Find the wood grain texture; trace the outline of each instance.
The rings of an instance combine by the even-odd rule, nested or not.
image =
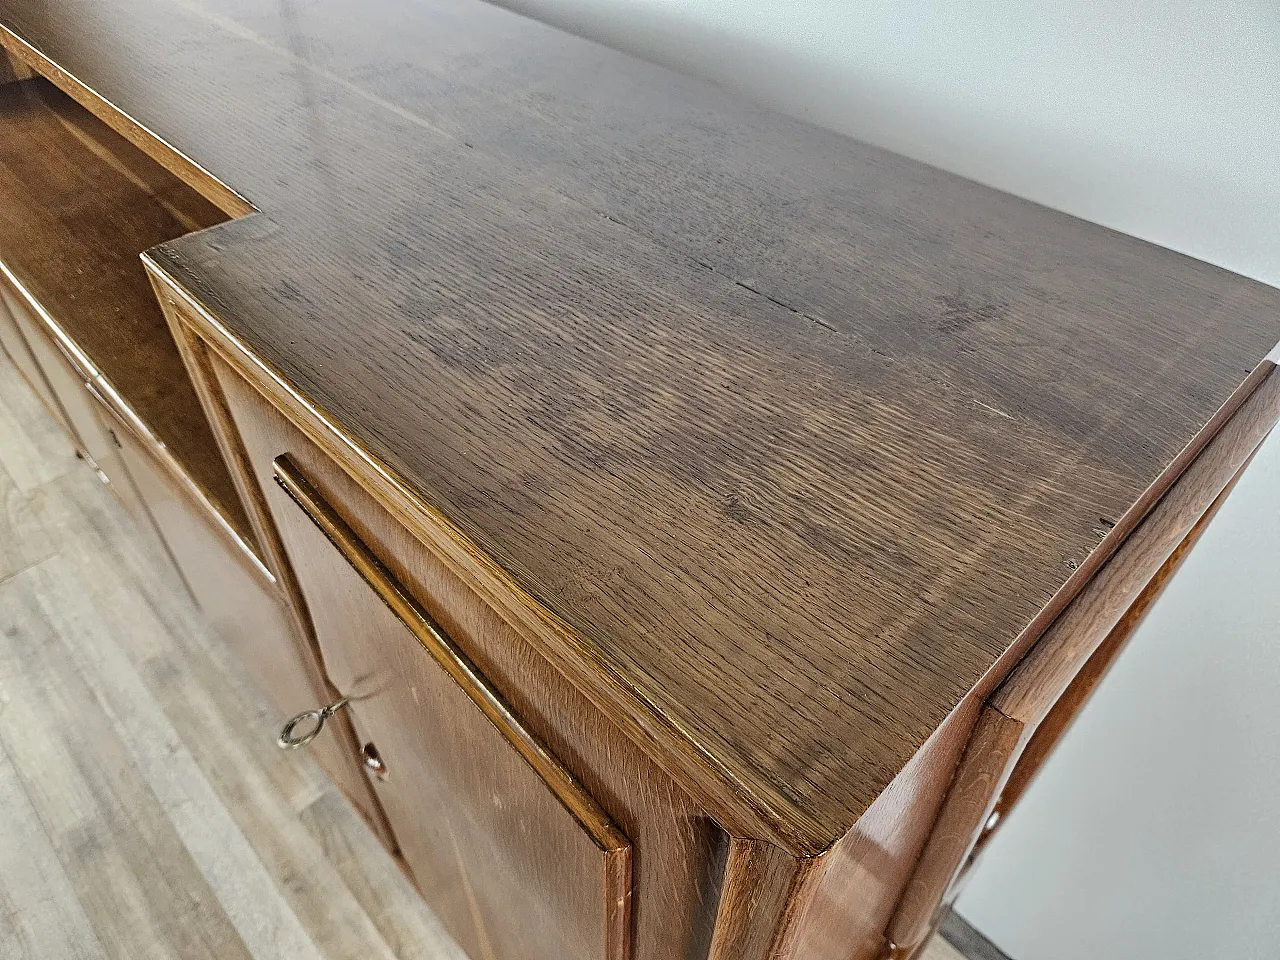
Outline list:
[[[268,657],[250,655],[249,663],[255,663],[259,679],[282,693],[291,685],[276,684],[270,679],[277,675],[275,660],[284,658],[293,688],[288,697],[308,688],[311,692],[311,707],[290,706],[283,709],[286,716],[335,700],[340,696],[325,673],[311,618],[261,491],[249,465],[244,445],[224,398],[205,345],[194,336],[167,299],[161,296],[166,318],[205,411],[255,535],[255,545],[276,580],[277,597],[283,604],[288,628],[281,638],[287,644],[269,652]],[[359,744],[345,716],[337,716],[331,722],[333,736],[317,749],[321,762],[389,849],[395,849],[395,841],[369,785],[358,768]]]
[[[344,885],[366,912],[393,955],[404,960],[437,960],[461,956],[350,806],[329,787],[303,753],[282,754],[268,742],[281,716],[253,693],[242,669],[191,612],[163,568],[142,564],[143,539],[123,550],[119,539],[130,531],[123,517],[114,518],[99,483],[72,456],[54,451],[40,475],[53,478],[70,469],[81,478],[71,486],[61,481],[40,496],[37,520],[21,495],[11,494],[19,522],[0,534],[0,542],[42,559],[55,548],[75,561],[72,576],[43,581],[40,588],[60,609],[59,618],[77,638],[77,649],[97,693],[129,719],[121,736],[149,782],[190,797],[165,812],[174,819],[186,818],[184,842],[213,854],[199,868],[216,872],[232,853],[225,818],[200,805],[212,802],[182,765],[193,758],[233,821],[230,827],[264,850],[267,872],[288,891],[289,902],[322,952],[346,949],[353,932],[367,938],[369,927],[354,919]],[[225,870],[214,891],[244,931],[251,954],[276,959],[287,939],[279,919],[280,900],[253,888],[242,863],[229,879]],[[0,420],[12,404],[29,437],[39,438],[40,407],[11,374],[0,376]],[[18,915],[18,922],[78,912],[78,901],[65,891],[40,900],[38,913]],[[26,465],[39,446],[37,438],[25,452],[20,441],[0,439],[0,462]],[[953,958],[942,941],[933,941],[923,956]],[[364,939],[367,956],[382,956],[377,940]],[[832,941],[822,957],[841,957],[840,944]],[[175,749],[165,726],[180,734],[182,747]],[[705,956],[705,945],[674,956]],[[125,666],[111,650],[116,644],[130,660]],[[304,834],[286,824],[292,815],[300,819]],[[0,874],[1,893],[13,873]],[[335,923],[348,926],[341,936],[334,935]],[[41,931],[54,936],[57,928],[44,924]],[[40,521],[57,535],[47,536]],[[298,884],[300,875],[316,881]]]
[[[7,51],[0,51],[0,85],[11,83],[22,80],[31,79],[35,74],[31,67]]]
[[[139,616],[135,607],[128,619],[112,611],[105,615],[92,603],[88,592],[70,596],[66,586],[75,582],[76,566],[60,557],[41,569],[36,591],[53,609],[51,619],[65,638],[74,638],[77,667],[107,726],[115,733],[205,882],[251,956],[268,953],[320,960],[305,930],[276,892],[274,880],[237,824],[118,641],[120,627],[146,634],[160,626],[159,618]],[[221,945],[214,941],[210,946],[216,952]]]
[[[1280,418],[1280,374],[1268,361],[1262,381],[1227,424],[1213,439],[1096,576],[1048,630],[992,697],[991,704],[1010,717],[1034,726],[1042,720],[1117,623],[1139,602],[1145,589],[1217,500]]]
[[[139,486],[150,513],[171,549],[175,563],[214,630],[235,653],[285,718],[331,701],[331,690],[318,680],[316,666],[296,642],[283,598],[240,554],[221,539],[218,530],[195,504],[189,502],[153,461],[146,448],[122,431],[119,437],[130,475]],[[381,815],[369,792],[357,760],[355,741],[336,732],[314,751],[321,765],[375,828],[381,830]],[[333,726],[340,732],[341,720]]]
[[[906,886],[901,902],[888,927],[887,936],[894,949],[904,956],[909,956],[922,945],[932,932],[939,902],[976,840],[980,829],[994,807],[1000,791],[1029,732],[1026,724],[1009,718],[989,706],[984,706],[916,869]]]
[[[130,515],[141,538],[146,540],[152,552],[158,556],[165,557],[177,568],[177,560],[162,535],[150,508],[144,500],[139,488],[125,463],[124,454],[120,440],[119,423],[111,411],[104,407],[98,411],[100,425],[117,448],[107,456],[95,463],[99,476],[119,502]],[[189,595],[192,591],[184,574],[178,569],[178,577]]]
[[[376,837],[352,811],[346,800],[334,790],[326,790],[301,811],[300,818],[310,835],[316,838],[325,857],[369,916],[396,960],[469,960],[447,933],[437,917],[426,907],[400,859],[391,857]]]
[[[238,1],[127,0],[111,7],[7,0],[0,19],[41,52],[252,200],[263,212],[166,246],[154,259],[235,337],[368,455],[371,487],[382,469],[420,500],[416,531],[434,522],[453,545],[450,566],[513,596],[501,613],[522,626],[539,650],[704,799],[718,819],[803,853],[820,853],[850,828],[1003,653],[1046,625],[1146,511],[1141,497],[1173,479],[1168,467],[1277,339],[1277,293],[1192,261],[743,104],[724,93],[470,0],[363,5],[336,0],[284,16]]]
[[[943,804],[982,707],[981,698],[969,696],[940,727],[851,830],[822,857],[799,910],[791,942],[792,956],[798,960],[869,960],[878,957],[885,944],[885,930],[900,901]]]
[[[213,435],[254,534],[256,550],[261,554],[262,562],[276,579],[282,594],[291,600],[288,604],[295,631],[313,657],[316,653],[309,620],[305,612],[305,604],[298,601],[298,590],[286,557],[259,491],[245,460],[245,452],[210,365],[207,348],[181,319],[170,298],[156,285],[154,276],[148,272],[172,335],[190,377],[192,385],[205,411]]]
[[[42,77],[52,80],[56,86],[144,153],[163,166],[230,217],[244,216],[256,210],[252,205],[191,159],[51,60],[10,29],[0,26],[4,33],[4,54],[13,70],[16,79],[27,80]]]
[[[1252,459],[1251,454],[1216,499],[1190,530],[1089,658],[1035,729],[1003,788],[993,812],[999,823],[1011,812],[1033,779],[1082,710],[1099,682],[1111,667],[1185,558],[1194,547]],[[994,830],[984,830],[970,859],[978,858],[984,843],[994,835]]]
[[[0,472],[0,534],[0,582],[52,556],[53,547],[47,535],[32,512],[27,499],[17,487],[7,473]]]
[[[1157,501],[1135,530],[1060,615],[985,705],[940,813],[889,925],[888,936],[895,949],[907,956],[919,948],[930,931],[938,908],[992,816],[1002,817],[1042,761],[1064,726],[1080,707],[1087,690],[1111,660],[1117,648],[1158,595],[1176,563],[1179,551],[1188,550],[1231,484],[1280,416],[1280,378],[1270,364],[1264,364],[1253,390],[1243,397],[1237,411],[1188,466],[1175,485]],[[1047,717],[1052,722],[1038,745],[1035,738]],[[1007,805],[1003,802],[1006,780],[1013,781]]]
[[[627,866],[628,890],[617,902],[629,902],[630,843],[595,800],[530,729],[467,654],[424,607],[365,544],[335,508],[322,495],[286,453],[272,460],[273,479],[327,540],[345,563],[370,588],[355,606],[370,607],[369,597],[378,599],[400,623],[394,634],[408,633],[500,735],[512,752],[520,756],[608,859],[619,854],[617,863]],[[332,665],[328,672],[340,690],[350,691],[353,698],[362,686],[362,674],[351,670],[362,658],[347,647],[347,631],[324,624],[325,632],[332,637],[325,659]],[[327,584],[312,576],[310,592],[324,594]]]
[[[790,956],[783,948],[794,913],[796,887],[805,881],[813,864],[809,861],[800,861],[773,845],[751,840],[732,839],[729,843],[714,934],[707,960],[769,960],[776,956]]]
[[[445,628],[544,743],[598,801],[633,844],[632,960],[687,960],[706,956],[716,915],[726,844],[725,833],[606,717],[447,569],[439,557],[412,536],[234,371],[217,355],[209,357],[260,487],[274,515],[288,520],[298,509],[272,479],[272,460],[286,452],[377,556]]]
[[[0,581],[53,555],[54,545],[32,510],[23,488],[19,487],[7,469],[0,469]],[[8,458],[11,465],[24,467],[28,458],[15,455],[21,444],[37,457],[41,455],[37,443],[46,439],[38,431],[34,437],[18,431],[28,423],[37,431],[41,421],[55,435],[47,439],[55,440],[57,429],[43,413],[37,399],[20,384],[16,369],[0,354],[0,448],[15,449],[15,454]],[[76,464],[64,439],[59,456],[49,458],[49,466],[70,469]]]
[[[64,422],[45,406],[6,356],[0,356],[0,443],[6,451],[4,469],[19,494],[29,493],[45,483],[76,469],[79,462]]]
[[[0,127],[6,132],[0,143],[0,259],[94,367],[78,373],[85,380],[99,373],[128,407],[167,448],[242,536],[251,537],[247,521],[140,263],[138,253],[158,243],[224,221],[226,216],[44,79],[0,89]]]
[[[373,784],[406,859],[428,902],[469,955],[480,960],[623,960],[629,956],[630,844],[614,827],[608,831],[608,849],[584,827],[372,589],[304,512],[277,516],[315,620],[327,669],[339,690],[353,699],[347,709],[362,741],[374,743],[388,774]]]

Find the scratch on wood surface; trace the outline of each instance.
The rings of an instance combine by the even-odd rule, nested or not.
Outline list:
[[[971,399],[971,403],[976,407],[1006,419],[1013,420],[1017,419],[1015,416],[997,408],[976,399]]]
[[[453,852],[475,927],[480,946],[483,951],[485,960],[496,960],[482,912],[479,905],[454,833],[450,828],[450,839]]]

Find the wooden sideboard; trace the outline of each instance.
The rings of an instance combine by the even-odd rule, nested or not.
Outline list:
[[[232,0],[0,1],[0,277],[2,346],[133,515],[292,726],[261,735],[306,743],[475,960],[868,960],[917,952],[962,878],[1279,417],[1280,291],[750,105],[723,91],[473,0],[337,0],[277,9]]]

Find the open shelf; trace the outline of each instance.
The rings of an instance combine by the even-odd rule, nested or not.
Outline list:
[[[0,123],[6,135],[0,139],[0,260],[115,392],[247,544],[254,542],[250,524],[139,257],[140,252],[168,240],[227,220],[226,215],[43,78],[0,85]]]

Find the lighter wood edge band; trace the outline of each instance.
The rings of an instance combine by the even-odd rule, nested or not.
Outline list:
[[[602,850],[608,853],[630,849],[630,842],[590,794],[522,722],[502,696],[427,611],[407,591],[285,454],[273,460],[274,479],[348,562],[532,768]]]
[[[1007,717],[1037,726],[1155,574],[1202,517],[1274,427],[1280,412],[1280,376],[1275,365],[1265,360],[1259,366],[1260,377],[1227,420],[1109,558],[987,700]]]
[[[130,142],[233,219],[257,213],[253,204],[169,142],[67,71],[11,29],[0,23],[0,47],[15,60],[49,81]]]

